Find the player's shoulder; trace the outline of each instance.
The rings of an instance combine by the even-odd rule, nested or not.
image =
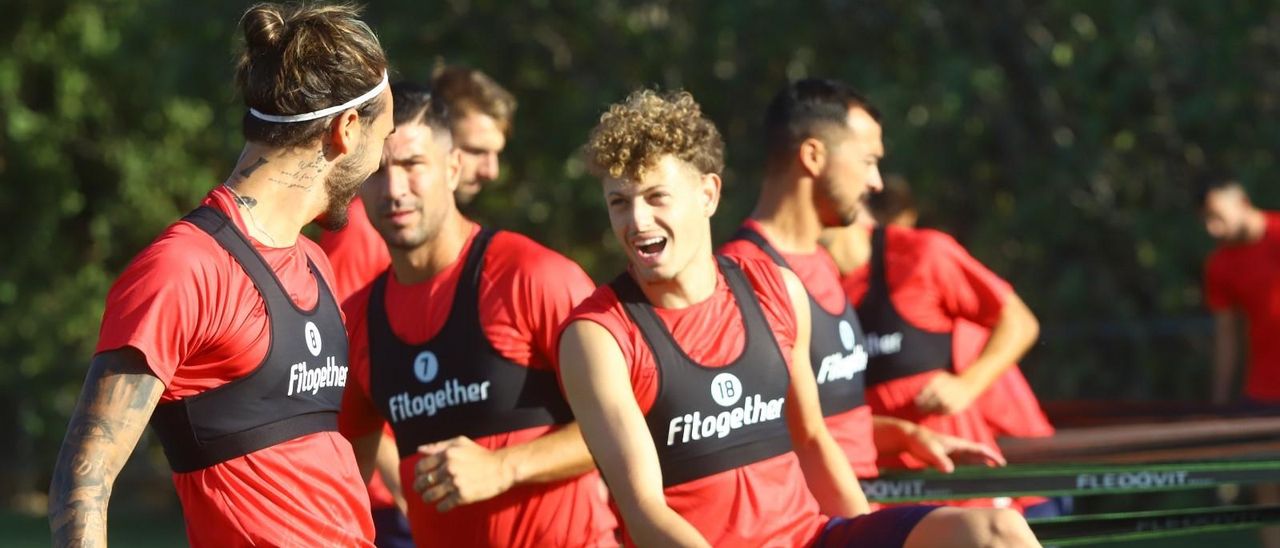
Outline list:
[[[756,244],[747,240],[741,239],[735,239],[724,243],[718,248],[717,253],[728,257],[747,258],[762,260],[768,258],[767,254]]]
[[[620,317],[623,312],[621,300],[610,284],[606,283],[595,288],[590,295],[575,306],[569,316],[567,323],[580,319],[591,319],[598,320],[608,317]]]
[[[1204,273],[1210,277],[1211,281],[1220,282],[1231,279],[1235,273],[1245,271],[1240,268],[1242,262],[1241,258],[1248,255],[1240,253],[1238,249],[1229,246],[1219,245],[1211,251],[1204,264]]]
[[[767,257],[725,256],[729,260],[739,268],[757,293],[770,296],[787,295],[791,293],[791,284],[803,289],[803,285],[795,274],[788,269],[780,266]],[[790,283],[788,277],[793,278]]]
[[[495,233],[485,256],[486,269],[498,274],[505,273],[516,274],[539,281],[554,282],[561,282],[572,277],[586,277],[585,271],[576,263],[562,254],[549,248],[527,236],[513,231],[500,230]]]
[[[886,229],[889,237],[911,243],[920,248],[927,249],[954,248],[960,246],[953,236],[937,229],[891,226]]]
[[[775,263],[767,256],[739,255],[724,254],[725,258],[742,270],[745,275],[753,281],[782,280],[782,273],[784,269]]]
[[[230,254],[221,247],[212,236],[190,223],[182,220],[170,224],[149,244],[136,255],[127,270],[146,270],[153,276],[164,276],[224,269],[229,264]],[[175,279],[165,279],[169,282],[179,281]]]
[[[912,262],[919,263],[953,258],[957,255],[964,255],[968,253],[955,238],[949,234],[935,229],[891,226],[886,228],[889,254],[899,256],[908,256],[912,258]]]

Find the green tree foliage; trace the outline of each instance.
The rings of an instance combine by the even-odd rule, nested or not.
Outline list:
[[[1190,203],[1190,180],[1219,164],[1241,174],[1260,204],[1277,204],[1277,191],[1261,184],[1275,168],[1276,123],[1280,16],[1271,5],[1244,1],[1151,3],[1005,0],[865,2],[535,0],[519,3],[492,0],[378,1],[366,10],[400,77],[425,80],[439,60],[469,64],[489,72],[518,95],[520,106],[501,181],[481,195],[473,213],[493,224],[523,231],[578,260],[600,281],[622,265],[608,230],[597,183],[586,177],[576,151],[604,107],[640,85],[690,90],[725,133],[729,151],[725,199],[714,226],[725,236],[752,207],[760,168],[759,116],[771,95],[788,78],[817,75],[841,78],[863,88],[883,112],[889,153],[884,170],[905,174],[914,185],[928,225],[946,229],[1015,285],[1045,324],[1046,340],[1025,365],[1039,389],[1054,397],[1200,397],[1207,369],[1202,328],[1152,319],[1199,316],[1199,265],[1209,246]],[[238,154],[241,106],[230,85],[238,15],[245,6],[208,0],[52,0],[2,5],[0,63],[0,335],[0,415],[35,486],[52,459],[94,346],[105,292],[132,255],[224,178]]]

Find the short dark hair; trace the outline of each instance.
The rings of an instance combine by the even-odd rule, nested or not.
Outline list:
[[[1203,175],[1197,178],[1194,183],[1194,203],[1197,208],[1203,208],[1206,204],[1209,194],[1217,191],[1235,187],[1243,188],[1238,179],[1231,175],[1224,175],[1221,173],[1216,173],[1212,175]]]
[[[827,143],[830,128],[847,126],[850,108],[861,108],[879,123],[880,114],[863,95],[850,85],[831,79],[810,78],[791,82],[776,94],[767,107],[764,122],[765,144],[767,160],[771,165],[789,156],[805,139],[816,137]]]
[[[434,131],[440,131],[446,134],[450,133],[449,122],[449,113],[443,102],[433,96],[432,89],[428,86],[415,82],[401,81],[391,84],[393,104],[393,118],[395,126],[419,123],[428,126]]]

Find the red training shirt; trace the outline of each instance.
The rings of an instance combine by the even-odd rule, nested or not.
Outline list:
[[[876,465],[877,452],[874,442],[871,409],[866,405],[862,405],[843,413],[825,418],[825,422],[831,434],[844,451],[859,479],[878,476]],[[825,249],[819,246],[814,253],[788,253],[778,250],[802,282],[808,292],[826,312],[837,316],[843,311],[848,301],[841,286],[839,271],[834,261]],[[770,257],[756,245],[748,241],[739,240],[728,242],[719,248],[718,253],[729,256],[771,261]],[[742,226],[758,233],[778,249],[777,245],[770,241],[763,227],[753,219],[748,219]]]
[[[333,290],[338,303],[343,303],[353,294],[370,283],[390,266],[390,257],[386,244],[369,220],[361,198],[357,195],[348,208],[348,225],[336,231],[322,231],[318,243],[327,255],[333,267],[334,281]],[[376,468],[367,485],[371,508],[377,510],[395,507],[394,497],[383,480],[380,472]]]
[[[599,476],[594,472],[560,482],[519,486],[491,499],[459,507],[443,515],[427,505],[413,489],[414,467],[421,456],[415,454],[401,461],[402,490],[409,502],[409,524],[417,546],[591,546],[612,544],[616,522],[601,494]],[[501,231],[494,236],[485,254],[479,289],[479,316],[485,335],[500,356],[533,369],[552,370],[556,331],[573,306],[592,291],[594,284],[578,265],[522,235]],[[479,227],[473,226],[466,244],[453,264],[427,281],[405,286],[390,275],[386,285],[385,304],[392,332],[407,344],[422,344],[437,335],[447,319],[465,259]],[[384,428],[386,421],[370,394],[370,364],[367,328],[367,309],[371,291],[366,286],[344,304],[349,321],[351,360],[348,385],[339,419],[341,431],[352,439]],[[476,438],[475,443],[492,450],[527,443],[555,429],[553,425]]]
[[[811,544],[829,519],[819,514],[818,504],[809,492],[796,455],[790,452],[749,465],[664,489],[667,505],[695,527],[712,546],[801,546]],[[737,359],[745,345],[745,333],[738,307],[722,274],[717,272],[716,289],[710,298],[683,309],[653,309],[681,347],[694,361],[709,367],[725,366]],[[633,392],[642,412],[647,413],[657,396],[658,372],[651,349],[637,326],[630,319],[611,287],[604,285],[574,311],[567,323],[582,319],[600,324],[614,336],[628,365]],[[789,366],[797,327],[789,295],[779,269],[771,262],[736,258],[751,284]]]
[[[263,300],[245,271],[211,236],[189,223],[180,221],[169,226],[130,263],[109,291],[96,353],[132,346],[145,356],[149,367],[165,386],[161,402],[175,401],[219,386],[254,371],[265,358],[270,344],[270,330]],[[371,546],[374,533],[367,497],[349,442],[336,432],[322,432],[304,436],[194,472],[172,474],[185,515],[188,538],[192,546]],[[298,307],[311,310],[318,302],[318,286],[307,264],[310,257],[329,285],[333,277],[327,259],[314,243],[300,235],[295,245],[285,248],[270,248],[250,239]],[[202,202],[225,213],[246,233],[245,225],[228,189],[219,185]]]
[[[1214,313],[1238,308],[1248,320],[1249,356],[1243,391],[1247,397],[1258,402],[1280,403],[1280,338],[1274,335],[1280,332],[1280,212],[1265,212],[1266,228],[1262,240],[1248,244],[1219,246],[1209,257],[1205,270],[1204,290],[1206,306]]]
[[[1053,436],[1055,429],[1044,414],[1034,393],[1018,366],[1014,364],[997,378],[975,402],[995,436],[1028,437],[1044,437]],[[963,319],[957,319],[953,333],[953,354],[956,370],[962,372],[975,361],[990,338],[991,330]]]
[[[361,198],[357,196],[348,207],[348,225],[336,231],[323,231],[318,241],[319,246],[327,255],[332,263],[335,276],[335,285],[333,289],[339,303],[343,303],[352,295],[371,282],[390,266],[390,256],[385,242],[372,225],[368,217]]]
[[[904,320],[918,328],[933,332],[952,332],[960,318],[991,329],[998,322],[1005,298],[1012,290],[1010,286],[971,256],[950,236],[934,230],[887,226],[886,231],[886,275],[892,303]],[[867,400],[874,413],[892,416],[920,424],[932,430],[982,443],[998,450],[991,428],[986,423],[978,406],[973,405],[954,415],[924,414],[917,410],[914,399],[941,369],[892,380],[867,388]],[[870,262],[844,276],[843,286],[851,301],[858,304],[867,291]],[[895,468],[923,469],[927,465],[907,453],[895,455],[879,455],[880,469]],[[971,505],[990,505],[990,499],[980,499]]]

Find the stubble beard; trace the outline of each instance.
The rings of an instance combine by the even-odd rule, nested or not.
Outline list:
[[[327,206],[324,213],[317,222],[323,229],[331,231],[340,230],[348,224],[349,218],[348,209],[363,183],[373,172],[363,173],[358,163],[365,157],[366,140],[362,140],[356,150],[344,160],[338,163],[326,178],[324,186],[327,196]]]
[[[825,227],[845,227],[854,224],[859,218],[860,205],[868,197],[864,193],[843,204],[834,191],[835,183],[825,174],[818,180],[815,207],[817,208],[820,220]],[[825,208],[821,207],[823,203],[827,204]]]

